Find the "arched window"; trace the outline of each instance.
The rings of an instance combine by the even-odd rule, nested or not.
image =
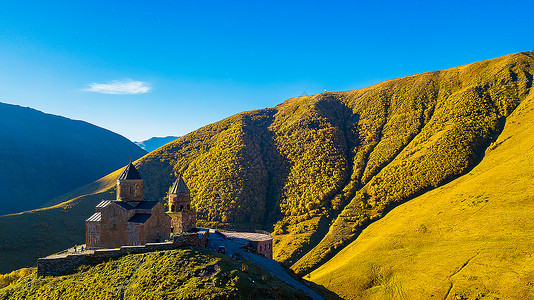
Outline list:
[[[171,210],[169,211],[174,212],[175,212],[175,205],[171,205]]]
[[[183,205],[180,205],[180,211],[183,211]]]

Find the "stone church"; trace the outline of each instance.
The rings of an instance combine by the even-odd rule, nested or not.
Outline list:
[[[143,199],[143,180],[135,166],[130,162],[117,179],[117,195],[116,200],[104,200],[96,206],[96,213],[86,220],[86,248],[114,248],[126,245],[141,245],[151,242],[161,242],[168,239],[173,235],[184,233],[194,229],[196,225],[196,212],[191,206],[190,192],[180,175],[169,191],[168,203],[169,211],[165,212],[164,205],[158,201],[148,201]]]
[[[190,192],[181,175],[179,175],[178,178],[170,189],[168,196],[168,204],[169,210],[167,213],[171,218],[171,234],[178,234],[191,231],[196,227],[196,212],[193,207],[192,209]]]

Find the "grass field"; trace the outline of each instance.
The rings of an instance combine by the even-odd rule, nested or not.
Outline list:
[[[305,299],[302,292],[289,286],[247,261],[241,262],[205,249],[195,248],[130,255],[93,266],[82,266],[70,275],[39,277],[34,273],[24,276],[10,285],[0,289],[0,299],[140,299]],[[247,264],[249,270],[241,271],[242,264]]]
[[[345,298],[356,299],[534,299],[534,238],[534,144],[534,103],[532,93],[510,116],[501,135],[488,149],[481,163],[464,176],[395,208],[382,219],[368,226],[357,239],[326,263],[306,277]]]

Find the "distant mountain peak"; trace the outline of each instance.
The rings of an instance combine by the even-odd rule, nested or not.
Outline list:
[[[178,136],[168,136],[164,137],[153,137],[147,140],[139,142],[133,142],[143,149],[149,152],[150,152],[157,149],[158,148],[179,138]]]
[[[46,113],[27,107],[12,104],[0,103],[0,158],[0,198],[2,202],[0,209],[0,215],[34,209],[44,205],[56,197],[83,186],[123,166],[124,161],[130,158],[137,159],[148,153],[124,137],[105,129],[86,122]],[[28,197],[29,191],[29,183],[32,187],[30,197]]]

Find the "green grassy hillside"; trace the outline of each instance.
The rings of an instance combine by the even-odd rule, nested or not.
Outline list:
[[[73,120],[63,117],[44,113],[30,108],[0,103],[0,203],[0,215],[25,211],[41,207],[54,198],[92,182],[126,164],[130,158],[136,159],[148,153],[120,135],[107,130],[82,121]]]
[[[64,196],[71,199],[60,204],[45,208],[0,217],[0,273],[4,273],[20,267],[36,265],[37,258],[51,254],[70,247],[75,244],[85,243],[85,221],[88,213],[94,212],[94,207],[103,199],[114,199],[115,195],[113,188],[121,169],[99,180],[70,194]],[[77,194],[81,196],[73,196]]]
[[[303,274],[315,268],[357,237],[368,224],[383,217],[388,210],[431,189],[438,187],[460,175],[467,172],[480,161],[486,148],[500,134],[507,117],[526,97],[531,90],[534,67],[534,53],[522,53],[437,72],[426,73],[390,81],[354,93],[348,98],[355,109],[381,98],[385,103],[384,119],[368,118],[373,121],[369,124],[363,110],[357,127],[377,126],[381,128],[374,136],[363,135],[363,130],[358,130],[360,144],[355,149],[355,160],[351,181],[339,196],[341,202],[351,199],[333,222],[328,232],[317,246],[303,256],[292,268],[298,273]],[[367,155],[367,160],[359,160],[360,155]],[[375,112],[370,116],[376,116],[380,112]]]
[[[117,260],[113,260],[94,266],[83,266],[71,274],[64,276],[37,277],[35,273],[27,275],[4,288],[0,288],[0,299],[190,299],[307,299],[304,293],[289,286],[252,264],[245,262],[249,267],[247,272],[241,272],[242,263],[206,249],[189,250],[185,249],[124,256]]]
[[[509,115],[527,96],[531,89],[534,70],[534,52],[525,52],[442,71],[429,72],[387,81],[364,89],[293,98],[273,108],[241,113],[193,132],[148,154],[135,163],[145,180],[145,199],[162,201],[177,172],[182,172],[191,191],[201,225],[233,229],[264,229],[273,231],[275,241],[274,258],[290,266],[299,274],[305,274],[320,266],[357,238],[364,228],[383,217],[392,208],[463,175],[480,162],[486,149],[499,135]],[[0,218],[0,236],[10,236],[10,242],[0,246],[0,271],[5,272],[26,265],[14,264],[1,269],[2,261],[14,261],[24,257],[43,255],[57,251],[57,243],[46,243],[47,236],[54,234],[53,239],[83,242],[84,219],[93,213],[93,205],[104,196],[111,198],[114,191],[111,186],[100,194],[78,198],[64,211],[65,204],[37,213],[43,223],[56,222],[40,231],[28,229],[35,222],[31,213]],[[38,241],[39,248],[19,247],[18,236]],[[70,231],[56,227],[68,223]]]
[[[367,299],[534,299],[534,261],[532,257],[534,226],[534,163],[534,91],[507,119],[504,129],[499,137],[486,151],[483,160],[466,175],[397,207],[382,218],[365,229],[359,237],[326,263],[312,273],[309,279],[337,293],[344,298]]]

